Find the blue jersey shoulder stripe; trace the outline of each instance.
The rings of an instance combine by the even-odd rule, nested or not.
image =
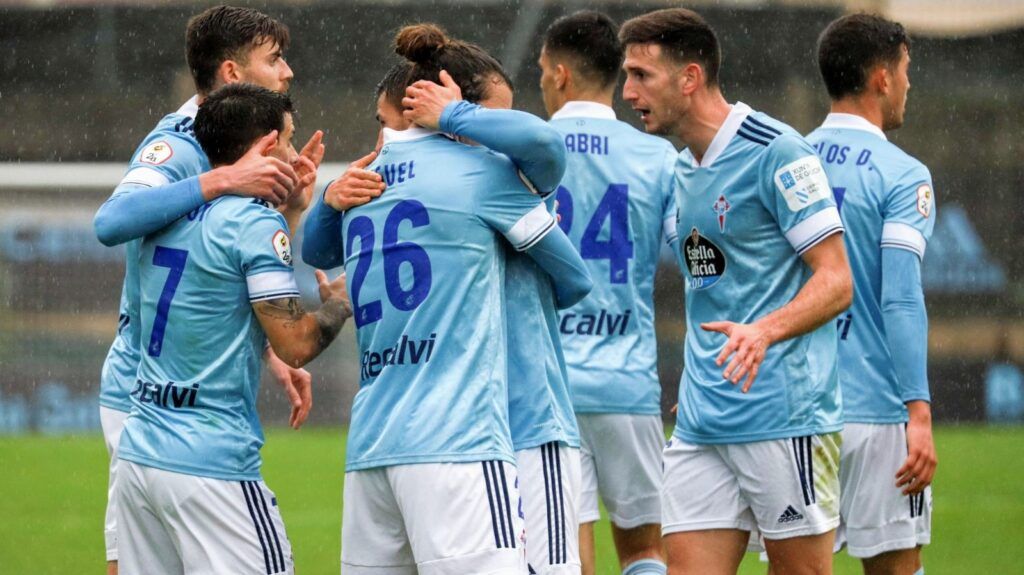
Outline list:
[[[750,122],[754,125],[770,133],[774,133],[776,136],[781,135],[781,131],[773,127],[758,120],[752,116],[747,116],[744,122]]]
[[[737,131],[737,135],[743,138],[760,145],[764,146],[768,146],[769,142],[744,131],[742,125],[741,128]]]
[[[779,134],[763,130],[756,125],[745,120],[741,125],[741,129],[746,131],[753,135],[755,135],[770,142],[776,138]],[[750,121],[750,118],[746,119]]]

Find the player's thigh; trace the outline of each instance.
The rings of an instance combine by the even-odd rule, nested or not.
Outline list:
[[[663,512],[662,533],[667,537],[671,533],[716,530],[735,530],[749,532],[756,529],[756,522],[748,504],[741,495],[739,480],[724,460],[717,446],[689,443],[673,437],[665,448],[661,499]]]
[[[99,409],[101,426],[109,456],[108,475],[108,496],[104,524],[104,533],[107,561],[117,561],[117,506],[114,494],[114,489],[118,463],[117,448],[125,420],[128,414],[122,411],[100,406]]]
[[[921,547],[916,547],[911,549],[902,549],[887,552],[862,560],[864,575],[914,575],[921,567]]]
[[[343,504],[341,561],[343,575],[416,575],[416,565],[403,517],[388,477],[387,468],[369,469],[345,473]]]
[[[121,534],[117,541],[118,570],[121,575],[150,575],[179,574],[184,571],[173,536],[164,520],[160,506],[155,504],[150,498],[149,469],[122,460],[113,495],[118,515],[117,520]]]
[[[653,415],[613,414],[596,414],[578,417],[580,424],[588,427],[588,436],[598,479],[598,490],[613,523],[624,530],[642,525],[661,523],[661,507],[660,502],[662,451],[665,444],[663,426],[659,416]]]
[[[772,539],[764,538],[763,542],[769,558],[770,567],[772,575],[826,575],[832,573],[834,530],[825,533],[813,535],[805,535],[780,539]]]
[[[154,498],[164,510],[164,519],[169,526],[186,573],[200,575],[227,573],[261,575],[295,572],[291,547],[274,493],[260,480],[232,481],[181,474],[152,469]]]
[[[515,452],[527,535],[527,556],[530,567],[538,574],[580,574],[580,568],[578,507],[579,503],[580,469],[579,450],[554,441],[538,447]]]
[[[842,526],[840,543],[845,543],[851,557],[868,558],[894,551],[911,550],[930,542],[931,515],[931,487],[919,494],[906,496],[896,485],[895,475],[907,456],[906,435],[904,424],[847,424],[842,433],[843,441],[840,469]]]
[[[749,503],[772,564],[776,562],[771,548],[782,549],[787,547],[771,544],[780,540],[805,539],[803,546],[808,553],[823,540],[834,541],[834,532],[839,523],[839,463],[841,438],[837,432],[823,435],[726,445],[721,447],[723,458],[738,478],[742,497]],[[805,555],[808,565],[831,559],[832,543],[824,552],[829,557]],[[801,546],[798,541],[792,545]]]
[[[388,468],[388,475],[401,511],[419,575],[463,575],[475,573],[519,574],[526,572],[526,538],[516,467],[510,463],[499,461],[406,465]]]
[[[668,575],[735,575],[743,558],[750,534],[746,531],[731,529],[713,529],[707,530],[674,532],[666,535],[664,541],[668,564]]]

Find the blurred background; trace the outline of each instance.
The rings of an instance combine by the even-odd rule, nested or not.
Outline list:
[[[0,353],[0,433],[62,433],[98,429],[97,399],[100,368],[115,331],[123,270],[123,251],[100,246],[92,231],[92,216],[119,180],[135,147],[152,126],[193,94],[184,59],[184,28],[189,17],[213,3],[204,2],[28,1],[0,0]],[[923,266],[930,321],[930,375],[936,419],[947,422],[1020,422],[1024,409],[1020,364],[1024,358],[1022,212],[1024,107],[1018,106],[1024,83],[1024,2],[1009,0],[944,1],[738,0],[722,2],[689,1],[718,31],[725,55],[722,84],[727,99],[743,101],[808,133],[827,114],[828,102],[816,71],[815,38],[827,23],[847,10],[878,10],[904,23],[913,35],[910,95],[906,126],[889,137],[932,169],[939,217]],[[643,1],[349,0],[343,1],[235,2],[256,7],[288,23],[293,40],[286,56],[296,75],[291,89],[301,114],[297,141],[304,141],[316,129],[326,130],[327,164],[321,171],[321,183],[340,174],[345,162],[367,153],[376,141],[372,89],[389,66],[393,33],[403,24],[421,21],[439,22],[453,36],[481,44],[504,62],[516,84],[516,107],[543,116],[536,61],[543,31],[553,19],[584,7],[604,10],[618,21],[670,3]],[[351,326],[309,370],[314,374],[316,403],[310,423],[328,425],[346,423],[359,372]],[[667,256],[657,281],[658,328],[665,414],[676,399],[685,329],[680,275]],[[265,384],[261,404],[265,422],[285,423],[289,411],[278,388]],[[308,296],[315,293],[312,270],[299,264],[297,273]],[[638,118],[619,101],[619,117],[638,125]]]

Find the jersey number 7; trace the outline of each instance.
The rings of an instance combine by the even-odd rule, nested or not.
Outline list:
[[[613,284],[624,284],[628,282],[628,265],[634,254],[634,248],[629,229],[628,185],[623,184],[610,184],[585,229],[580,240],[580,254],[583,259],[607,259],[609,263],[609,281]],[[571,192],[563,186],[559,186],[557,191],[558,213],[560,217],[559,227],[568,235],[573,224],[574,212],[574,202]],[[599,238],[606,219],[609,223],[607,239],[603,240]]]
[[[169,268],[169,272],[158,302],[157,308],[147,352],[152,357],[159,357],[161,353],[170,307],[183,274],[189,251],[160,246],[156,246],[152,262],[154,266]]]

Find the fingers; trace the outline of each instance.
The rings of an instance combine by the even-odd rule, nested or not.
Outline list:
[[[377,150],[375,150],[351,163],[351,166],[361,169],[365,169],[368,165],[372,163],[377,156]],[[367,172],[377,175],[379,179],[379,175],[374,172]]]
[[[460,87],[456,84],[454,80],[449,73],[445,70],[441,70],[439,76],[442,85],[447,88],[453,89],[460,90]]]
[[[730,355],[739,347],[739,343],[731,338],[726,344],[716,359],[716,365],[721,366]]]
[[[734,324],[732,322],[721,321],[717,322],[708,322],[700,324],[701,328],[706,331],[711,331],[725,334],[726,335],[730,335],[731,329]]]
[[[277,129],[273,131],[261,138],[251,149],[255,149],[259,155],[267,156],[277,144],[278,133]]]
[[[327,274],[321,270],[317,269],[315,273],[316,280],[319,286],[327,286],[329,282]]]
[[[745,383],[741,391],[743,393],[748,393],[751,388],[759,370],[760,362],[756,362],[752,367]]]
[[[324,133],[320,130],[317,130],[311,137],[303,147],[300,152],[300,156],[307,158],[314,162],[315,166],[319,164],[319,160],[323,158],[324,148],[322,142]]]

